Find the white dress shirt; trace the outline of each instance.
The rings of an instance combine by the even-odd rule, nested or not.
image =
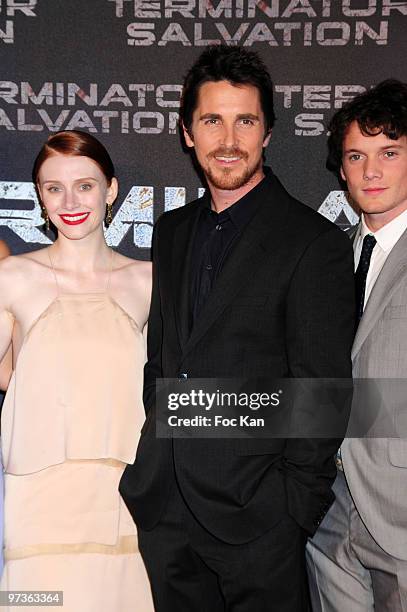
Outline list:
[[[376,243],[373,249],[366,281],[366,285],[364,301],[364,308],[369,297],[373,287],[386,260],[392,249],[407,228],[407,210],[406,210],[374,233],[366,225],[363,214],[361,217],[361,229],[360,234],[354,246],[354,252],[355,272],[358,265],[361,253],[363,240],[365,236],[369,234],[375,237]]]

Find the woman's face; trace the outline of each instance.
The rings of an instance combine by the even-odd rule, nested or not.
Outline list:
[[[51,221],[64,236],[71,239],[80,239],[101,228],[105,214],[107,203],[113,203],[117,195],[117,181],[113,177],[110,187],[103,173],[97,164],[87,156],[77,156],[55,153],[42,164],[38,176],[38,187],[43,204]]]

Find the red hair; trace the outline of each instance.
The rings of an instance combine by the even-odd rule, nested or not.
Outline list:
[[[51,135],[41,149],[34,163],[33,172],[33,180],[35,184],[38,182],[38,177],[41,166],[48,158],[56,153],[59,154],[89,157],[97,164],[107,180],[109,186],[115,173],[112,161],[105,147],[93,136],[85,132],[74,130],[69,131],[61,131],[55,134]]]

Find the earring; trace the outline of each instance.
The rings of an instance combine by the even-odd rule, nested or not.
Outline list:
[[[50,227],[49,217],[46,209],[44,208],[46,207],[42,207],[42,210],[41,215],[44,220],[44,224],[47,232],[49,231]]]
[[[113,204],[108,202],[107,201],[107,205],[105,221],[106,228],[109,227],[112,221],[112,214]]]

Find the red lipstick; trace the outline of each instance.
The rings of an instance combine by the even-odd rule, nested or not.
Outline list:
[[[68,225],[78,225],[84,223],[90,215],[90,211],[86,213],[68,214],[63,214],[59,215],[63,222]]]

